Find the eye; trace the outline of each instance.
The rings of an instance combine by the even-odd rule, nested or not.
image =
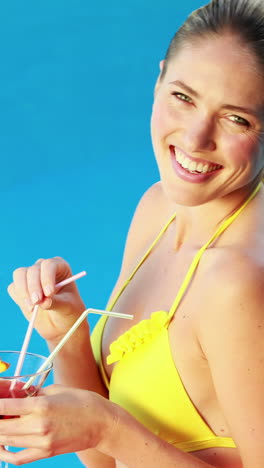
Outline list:
[[[235,115],[232,115],[228,117],[229,119],[230,120],[235,123],[241,126],[250,127],[250,123],[245,119],[239,116]]]
[[[187,95],[183,93],[179,92],[173,92],[172,95],[174,95],[178,100],[189,103],[192,103],[192,99]]]

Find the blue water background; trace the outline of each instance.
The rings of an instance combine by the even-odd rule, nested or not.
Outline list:
[[[40,257],[62,256],[70,262],[74,273],[86,269],[89,275],[78,283],[87,307],[104,308],[119,271],[126,235],[134,209],[143,192],[159,178],[151,146],[149,124],[154,84],[159,71],[158,64],[164,56],[169,41],[187,14],[200,5],[200,1],[115,0],[111,1],[60,0],[30,1],[9,0],[0,4],[0,149],[1,159],[0,182],[1,244],[0,267],[1,323],[1,349],[20,349],[27,323],[20,311],[7,294],[6,289],[12,278],[12,273],[15,268],[32,264]],[[68,454],[51,459],[34,462],[31,467],[76,467],[81,466],[75,454]],[[31,351],[46,353],[46,345],[34,331],[30,346]],[[90,319],[92,327],[95,322],[95,317]]]

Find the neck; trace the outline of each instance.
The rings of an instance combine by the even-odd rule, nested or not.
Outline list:
[[[254,191],[259,184],[259,180],[253,182],[247,186],[219,199],[215,199],[205,204],[197,206],[188,206],[178,205],[175,207],[176,217],[176,231],[174,248],[177,250],[184,244],[199,246],[203,245],[214,233],[224,221],[236,212],[246,201]]]

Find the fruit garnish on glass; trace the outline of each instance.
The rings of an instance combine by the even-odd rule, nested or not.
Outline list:
[[[9,370],[10,365],[9,363],[1,360],[1,357],[0,360],[0,373],[5,372],[8,368]]]

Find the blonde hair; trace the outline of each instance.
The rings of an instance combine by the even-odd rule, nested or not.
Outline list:
[[[196,10],[190,14],[184,23],[176,33],[170,43],[165,56],[164,65],[161,75],[161,80],[166,73],[168,61],[174,57],[177,52],[183,44],[199,38],[203,38],[209,35],[220,35],[225,31],[230,31],[236,34],[240,39],[254,54],[258,63],[264,68],[264,0],[212,0],[211,2]]]

